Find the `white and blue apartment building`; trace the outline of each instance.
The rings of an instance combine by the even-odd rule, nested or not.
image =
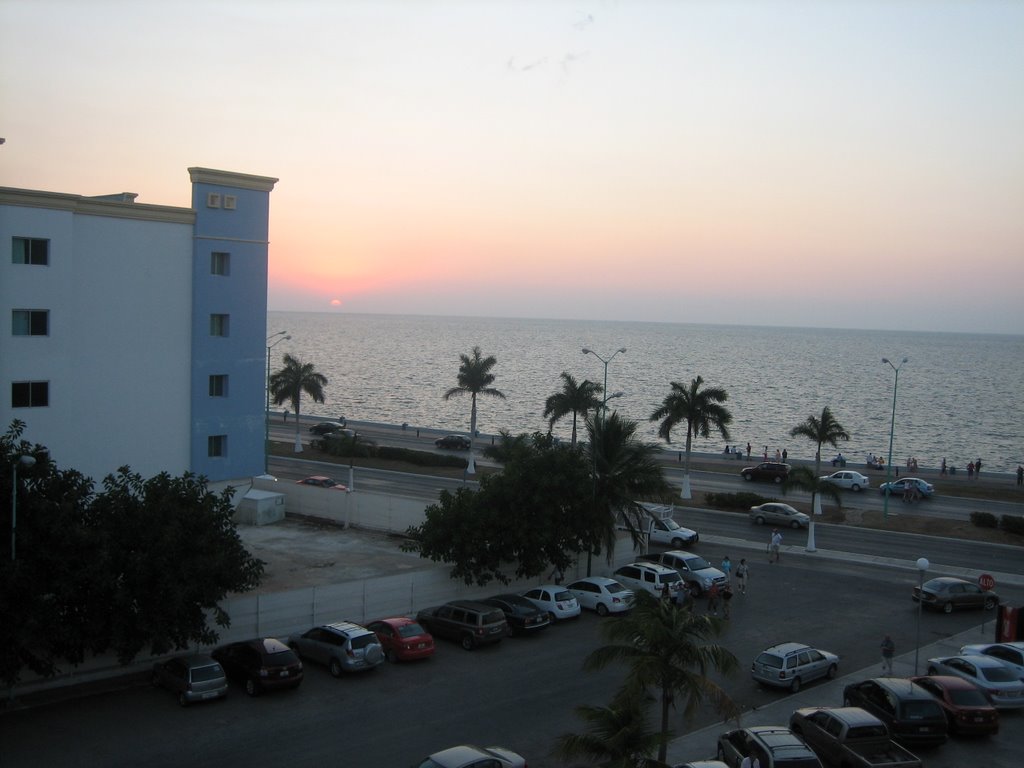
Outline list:
[[[191,208],[135,203],[135,193],[91,196],[0,187],[0,432],[17,419],[27,424],[22,438],[46,446],[61,469],[77,469],[97,482],[126,464],[146,479],[164,470],[176,476],[188,470],[217,482],[256,476],[264,471],[265,389],[269,197],[277,179],[196,167],[191,169]]]

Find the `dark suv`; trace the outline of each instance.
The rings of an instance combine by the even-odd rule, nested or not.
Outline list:
[[[788,478],[790,472],[791,466],[785,463],[771,462],[763,462],[755,466],[745,468],[740,472],[743,479],[747,481],[769,481],[779,484]]]
[[[501,609],[475,601],[465,600],[457,600],[438,606],[420,610],[417,615],[417,621],[433,635],[460,642],[464,649],[471,650],[480,645],[499,642],[508,632],[508,625],[504,614]]]
[[[849,686],[844,689],[844,706],[861,707],[876,716],[888,726],[892,738],[901,743],[909,745],[939,745],[947,740],[947,722],[945,714],[934,696],[917,684],[905,678],[872,678]]]
[[[739,768],[743,758],[749,755],[757,758],[762,768],[822,768],[822,764],[814,752],[798,737],[786,727],[778,726],[759,726],[735,730],[721,734],[718,739],[717,758],[733,768]]]

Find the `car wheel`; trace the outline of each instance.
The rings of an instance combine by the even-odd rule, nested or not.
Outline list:
[[[343,670],[341,662],[336,658],[332,657],[329,663],[329,669],[330,673],[333,677],[338,678],[342,676]]]
[[[725,763],[725,752],[722,746],[718,744],[717,749],[717,759]]]
[[[181,707],[186,707],[189,703],[184,693],[182,691],[178,696],[178,702]]]
[[[755,518],[755,524],[760,525],[764,525],[765,523],[765,519],[763,516],[759,515]]]
[[[259,691],[258,685],[254,679],[250,678],[245,681],[245,690],[246,694],[250,696],[254,696],[258,695]]]
[[[461,637],[461,644],[464,650],[470,651],[474,649],[475,645],[474,638],[470,635],[466,634]]]
[[[685,542],[681,539],[677,537],[672,539],[671,544],[672,547],[678,549],[684,546]]]
[[[387,660],[391,663],[396,663],[399,661],[397,653],[394,649],[388,649],[386,656]]]
[[[773,482],[776,484],[781,484],[783,479],[781,476],[778,476],[774,477]]]
[[[826,674],[826,677],[831,680],[836,678],[837,672],[837,665],[833,664],[828,667]]]
[[[516,633],[512,625],[507,623],[506,628],[505,637],[511,637]]]
[[[557,619],[557,618],[553,612],[549,612],[548,614],[550,623],[552,624],[556,623]]]
[[[603,617],[608,615],[609,611],[606,605],[602,603],[598,603],[596,607],[596,612],[599,616]]]
[[[795,677],[790,684],[790,688],[791,692],[795,693],[799,691],[801,687],[801,681],[800,677]]]
[[[743,473],[742,478],[746,481],[752,481],[753,477],[751,473]]]
[[[942,609],[944,613],[948,614],[952,613],[953,609],[953,602],[947,602],[943,605]]]
[[[795,520],[791,522],[791,528],[795,529],[799,529],[801,527],[801,523],[797,520]]]
[[[855,483],[851,485],[851,490],[854,492],[858,492],[861,490],[861,486],[859,484]]]
[[[986,597],[983,606],[985,610],[992,610],[996,606],[997,602],[996,598],[990,597]]]

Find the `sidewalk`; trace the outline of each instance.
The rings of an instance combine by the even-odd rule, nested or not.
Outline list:
[[[667,758],[670,765],[715,757],[718,735],[735,728],[763,725],[788,726],[789,718],[793,711],[801,707],[818,706],[842,706],[845,685],[882,675],[880,657],[878,665],[856,671],[830,681],[813,683],[796,694],[780,693],[778,699],[770,704],[741,714],[738,724],[732,721],[705,727],[676,739],[669,746]],[[989,738],[977,739],[953,737],[943,746],[916,754],[931,768],[1019,768],[1024,752],[1024,715],[1019,711],[1002,710],[1000,714],[1000,734]],[[956,655],[962,645],[973,643],[990,642],[992,638],[992,621],[984,624],[985,632],[979,627],[921,647],[918,653],[918,674],[926,674],[928,658]],[[908,677],[915,675],[915,650],[894,658],[892,677]]]

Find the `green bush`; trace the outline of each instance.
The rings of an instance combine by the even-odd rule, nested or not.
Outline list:
[[[970,520],[974,526],[988,528],[998,528],[998,518],[993,514],[985,512],[973,511],[970,515]]]
[[[746,511],[751,507],[774,500],[755,493],[747,492],[739,493],[710,493],[706,494],[706,500],[708,505],[716,509]]]
[[[1024,535],[1024,516],[1014,515],[1002,515],[1000,528],[1009,533],[1019,535]]]
[[[376,458],[398,461],[414,464],[420,466],[465,468],[468,464],[468,460],[457,456],[415,450],[390,446],[381,446],[376,449]]]
[[[311,446],[333,456],[344,457],[358,457],[367,458],[375,456],[377,452],[376,443],[357,437],[328,434],[318,440],[312,441]]]

